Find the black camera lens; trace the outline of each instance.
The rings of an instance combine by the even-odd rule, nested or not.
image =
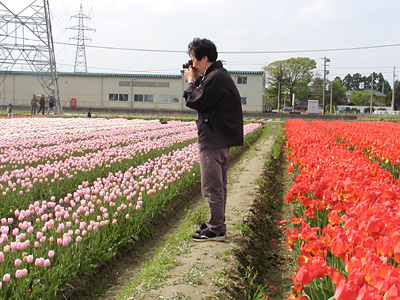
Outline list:
[[[184,69],[188,69],[193,63],[192,59],[191,61],[190,59],[188,62],[182,65]]]

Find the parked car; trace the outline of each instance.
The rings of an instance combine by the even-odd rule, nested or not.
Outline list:
[[[292,107],[286,107],[282,108],[282,112],[283,111],[289,112],[294,111],[294,108]]]

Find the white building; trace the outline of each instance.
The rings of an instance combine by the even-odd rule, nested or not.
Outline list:
[[[160,75],[126,74],[84,73],[65,73],[59,72],[58,81],[61,107],[65,108],[70,107],[85,109],[89,108],[96,109],[114,109],[134,111],[147,110],[176,111],[190,110],[185,106],[183,95],[186,84],[182,75]],[[16,71],[4,71],[0,74],[5,78],[0,85],[0,105],[6,106],[10,103],[16,106],[29,106],[33,94],[40,95],[45,92],[40,84],[35,73]],[[263,112],[265,107],[265,81],[264,72],[260,71],[252,72],[236,71],[229,71],[241,95],[244,112]]]

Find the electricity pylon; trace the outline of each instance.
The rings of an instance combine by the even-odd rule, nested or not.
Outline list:
[[[24,66],[28,66],[35,74],[47,95],[54,95],[56,103],[58,103],[58,110],[61,112],[55,55],[51,24],[51,20],[49,4],[48,0],[35,0],[18,13],[13,12],[2,2],[0,2],[0,70],[22,70]],[[3,72],[0,84],[4,81],[6,75]]]
[[[85,41],[91,39],[85,36],[85,31],[96,31],[93,29],[85,26],[85,20],[91,18],[88,16],[83,14],[82,3],[80,6],[80,10],[79,14],[71,17],[72,18],[78,18],[78,25],[66,29],[77,30],[79,34],[71,39],[77,40],[77,44],[75,61],[74,70],[75,73],[87,73],[87,63],[86,58]]]

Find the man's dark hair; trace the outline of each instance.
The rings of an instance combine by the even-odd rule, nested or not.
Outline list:
[[[218,54],[215,44],[211,41],[207,39],[194,38],[192,42],[189,43],[188,48],[188,53],[194,52],[193,53],[194,55],[197,60],[201,60],[204,56],[207,56],[209,62],[214,62],[217,60]]]

